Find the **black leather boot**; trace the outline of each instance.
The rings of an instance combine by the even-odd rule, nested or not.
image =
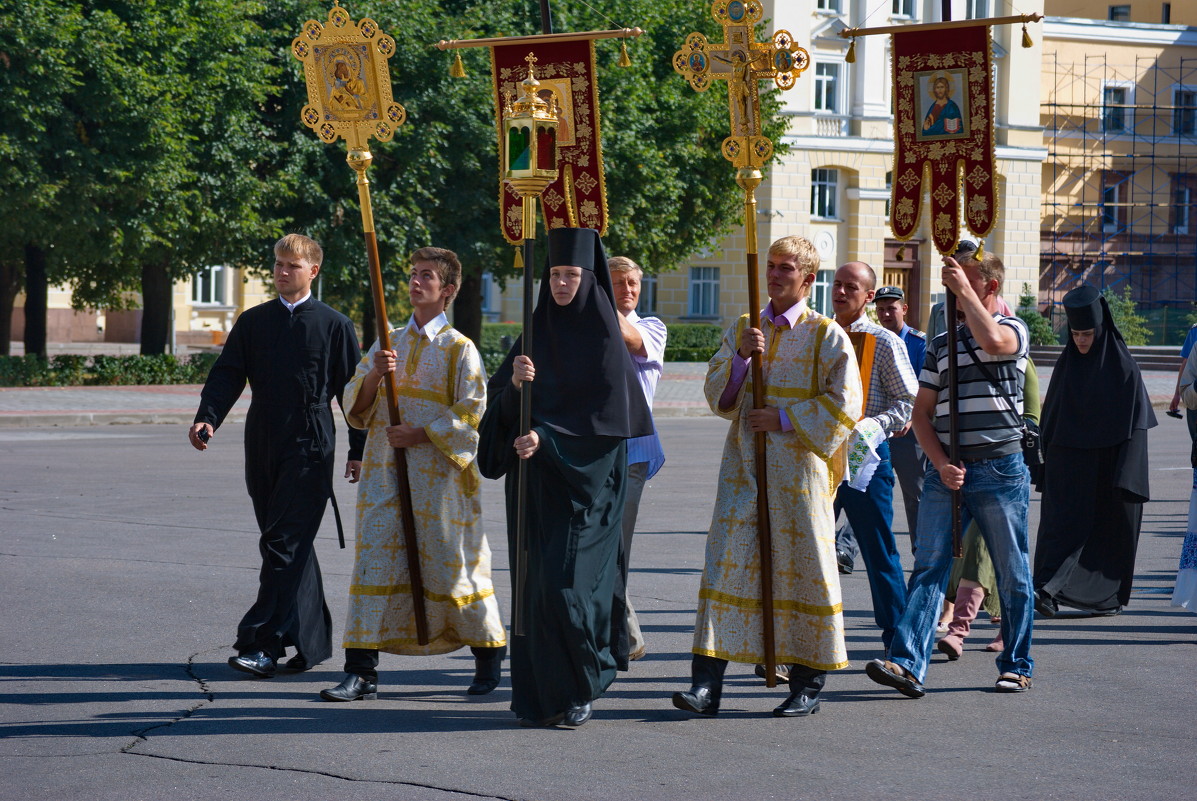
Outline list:
[[[475,659],[475,674],[472,683],[466,691],[471,695],[484,695],[493,691],[499,683],[501,676],[501,666],[506,653],[506,646],[495,647],[491,648],[470,646]]]
[[[726,660],[695,654],[692,660],[692,687],[687,691],[674,693],[672,699],[673,705],[679,709],[707,716],[716,716],[719,710],[723,679],[727,664]]]
[[[801,665],[791,665],[789,683],[790,694],[784,703],[772,710],[775,717],[788,717],[805,716],[817,713],[822,708],[818,696],[826,681],[826,672],[817,670]]]

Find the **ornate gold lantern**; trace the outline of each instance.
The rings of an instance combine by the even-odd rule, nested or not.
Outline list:
[[[528,56],[528,76],[521,84],[521,93],[513,105],[508,97],[504,109],[504,150],[503,157],[504,179],[522,198],[537,198],[558,177],[557,160],[557,132],[560,111],[556,97],[547,89],[542,97],[539,83],[534,74],[536,56],[530,52]],[[534,238],[534,234],[527,233],[529,223],[534,216],[525,206],[525,238]]]

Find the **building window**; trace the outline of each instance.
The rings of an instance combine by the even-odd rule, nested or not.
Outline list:
[[[1192,135],[1197,133],[1197,88],[1174,88],[1173,97],[1174,114],[1173,121],[1173,133],[1177,135]]]
[[[719,303],[719,275],[720,269],[716,267],[690,267],[689,301],[689,315],[693,317],[718,317]]]
[[[1108,21],[1126,22],[1130,21],[1130,5],[1112,5],[1108,7]]]
[[[480,310],[485,317],[490,317],[499,311],[495,306],[496,295],[492,273],[488,272],[483,272],[480,277],[480,287],[481,303]]]
[[[1129,188],[1126,175],[1115,171],[1104,171],[1102,177],[1101,224],[1103,233],[1115,233],[1126,229],[1127,205],[1129,201]]]
[[[813,169],[811,173],[811,200],[810,204],[811,214],[813,218],[837,219],[837,194],[838,172],[833,169]]]
[[[841,13],[841,0],[817,0],[816,5],[816,9],[821,12],[836,13]]]
[[[914,0],[892,0],[892,16],[899,17],[913,18],[914,14]]]
[[[1171,2],[1162,2],[1161,24],[1170,24],[1171,10]]]
[[[1194,201],[1195,197],[1194,188],[1197,184],[1197,176],[1187,175],[1173,175],[1173,183],[1171,216],[1171,232],[1177,234],[1188,234],[1197,232],[1197,228],[1194,228]]]
[[[990,16],[989,10],[990,4],[989,0],[967,0],[966,5],[966,19],[979,19],[986,18]]]
[[[658,284],[657,276],[653,275],[643,274],[641,281],[641,291],[636,310],[638,315],[645,316],[655,315],[657,311]]]
[[[227,306],[227,279],[228,269],[223,266],[214,266],[203,269],[194,275],[192,285],[191,301],[193,305],[208,306]]]
[[[830,292],[834,274],[834,270],[817,270],[816,279],[812,287],[810,305],[813,310],[832,317],[834,313],[830,307]]]
[[[1127,127],[1127,97],[1128,91],[1126,87],[1116,86],[1106,86],[1103,90],[1102,127],[1103,132],[1124,132]]]
[[[840,74],[841,64],[820,62],[815,64],[816,68],[814,80],[814,110],[827,113],[838,114],[840,109],[839,98]]]
[[[885,202],[885,216],[888,220],[891,216],[891,207],[893,180],[893,171],[887,171],[885,177],[885,188],[887,196]]]

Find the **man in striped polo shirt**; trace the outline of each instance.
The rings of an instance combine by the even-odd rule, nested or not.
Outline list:
[[[955,356],[957,362],[961,467],[950,464],[948,457],[948,372],[947,333],[940,334],[929,344],[914,405],[913,429],[934,470],[928,471],[920,505],[914,570],[909,581],[907,605],[897,626],[888,660],[873,660],[865,666],[870,678],[915,699],[926,694],[923,686],[952,559],[951,514],[952,490],[961,490],[963,529],[975,518],[993,559],[1003,611],[1001,627],[1005,648],[996,660],[1000,673],[997,692],[1020,692],[1030,687],[1033,662],[1030,653],[1033,612],[1033,594],[1028,552],[1027,512],[1029,501],[1029,477],[1021,452],[1023,390],[1029,334],[1022,320],[997,312],[997,300],[1004,278],[1004,267],[996,255],[957,252],[958,259],[945,256],[941,282],[957,296],[961,317]]]

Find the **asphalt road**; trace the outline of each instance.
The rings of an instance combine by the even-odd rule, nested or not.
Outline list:
[[[1182,425],[1164,417],[1152,434],[1152,500],[1145,509],[1134,600],[1121,617],[1093,618],[1069,615],[1035,623],[1035,687],[1023,695],[996,695],[993,656],[982,651],[994,628],[980,623],[958,663],[937,655],[927,676],[928,697],[913,701],[870,682],[861,670],[880,650],[863,569],[843,580],[851,668],[830,677],[822,713],[807,719],[774,719],[769,714],[786,690],[769,690],[743,666],[730,667],[723,711],[716,719],[693,719],[670,706],[669,694],[688,685],[688,647],[725,423],[711,417],[659,420],[669,462],[646,492],[633,559],[632,593],[649,640],[649,654],[616,681],[588,724],[577,730],[529,730],[516,727],[507,682],[482,699],[465,696],[473,666],[468,651],[437,657],[382,657],[381,700],[338,705],[320,701],[317,692],[342,678],[339,657],[303,674],[255,682],[226,666],[237,620],[253,598],[258,561],[255,526],[242,482],[241,425],[226,425],[203,455],[187,446],[183,424],[0,429],[0,771],[0,799],[324,799],[349,796],[385,799],[850,799],[887,797],[1041,799],[1176,799],[1197,797],[1193,782],[1197,618],[1168,605],[1189,504],[1188,442]],[[318,546],[337,633],[343,628],[353,550],[338,551],[330,510]],[[501,604],[508,599],[501,487],[486,482],[484,507]],[[343,513],[353,509],[349,486],[340,491]]]

